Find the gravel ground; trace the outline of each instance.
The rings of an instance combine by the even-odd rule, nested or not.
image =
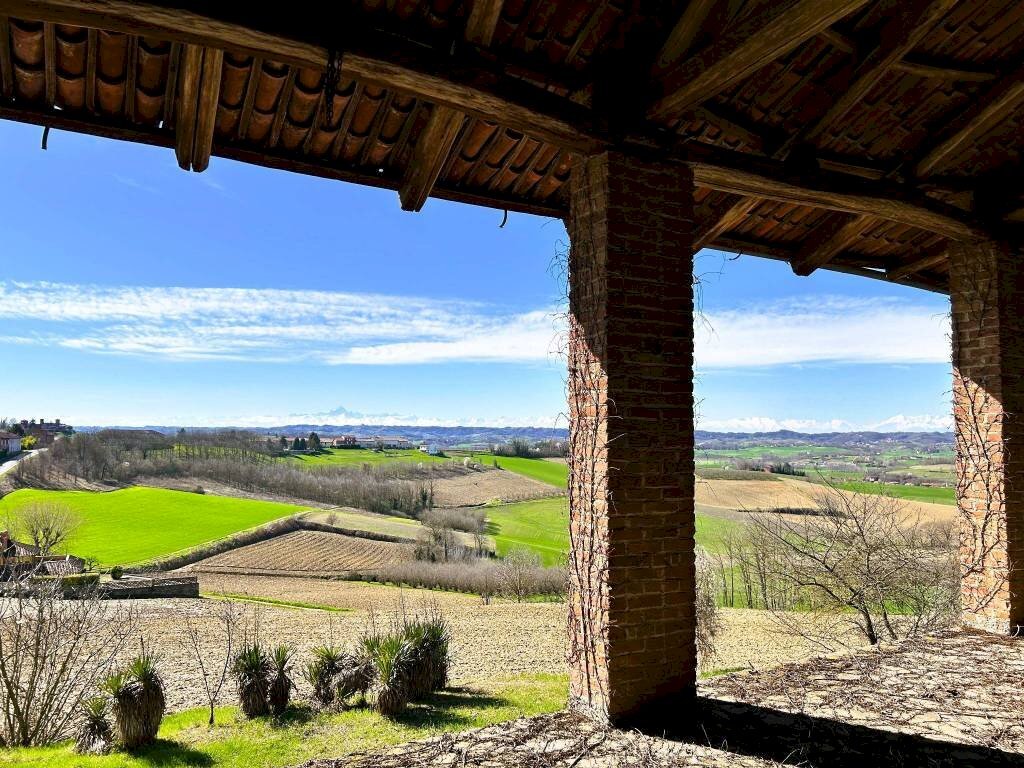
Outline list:
[[[224,592],[319,604],[350,609],[342,612],[245,605],[247,621],[252,622],[258,617],[260,634],[265,644],[292,643],[299,651],[298,666],[303,664],[311,647],[326,643],[350,646],[372,619],[387,623],[403,603],[409,613],[437,604],[451,623],[454,642],[452,680],[459,684],[488,685],[520,674],[565,673],[565,605],[560,603],[514,603],[499,601],[487,606],[473,596],[361,583],[300,578],[199,574],[203,593]],[[194,622],[207,640],[204,646],[207,659],[216,659],[224,643],[217,624],[222,603],[212,598],[135,601],[132,605],[139,613],[140,632],[149,646],[159,654],[168,689],[169,708],[175,710],[204,705],[204,697],[192,654],[183,646],[185,617]],[[814,655],[808,643],[778,634],[766,613],[748,610],[724,610],[719,654],[710,665],[711,669],[766,668]],[[304,681],[299,680],[299,695],[308,695]],[[229,684],[224,700],[233,694]]]

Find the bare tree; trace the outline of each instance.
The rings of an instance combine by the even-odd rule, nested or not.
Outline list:
[[[80,525],[80,519],[76,512],[65,504],[50,501],[29,503],[16,509],[7,523],[8,530],[14,535],[28,540],[39,549],[40,554],[47,555],[53,552],[64,543]]]
[[[882,495],[850,494],[831,489],[820,495],[817,514],[799,517],[782,513],[751,514],[749,551],[757,553],[756,565],[768,609],[786,629],[833,646],[852,628],[872,645],[948,625],[958,611],[958,578],[951,532],[926,523],[897,499]],[[806,610],[796,613],[789,609],[797,606]]]
[[[200,628],[190,616],[185,616],[185,631],[180,641],[184,649],[191,654],[200,672],[209,707],[208,725],[212,727],[215,723],[215,708],[228,677],[234,655],[235,637],[243,617],[244,610],[239,604],[231,601],[221,601],[217,617],[223,641],[218,650],[223,653],[212,653],[203,640],[209,637],[209,633]]]
[[[521,602],[536,592],[536,577],[541,564],[539,556],[525,548],[514,548],[506,555],[501,564],[499,577],[502,585],[502,591],[507,595]]]
[[[2,717],[0,737],[5,745],[31,746],[48,744],[70,737],[75,720],[85,701],[96,693],[98,683],[106,677],[118,655],[135,635],[136,622],[133,610],[104,604],[95,593],[70,600],[63,599],[61,583],[33,584],[28,579],[9,588],[0,600],[0,706]]]
[[[715,640],[721,629],[721,618],[716,600],[719,580],[716,567],[703,548],[697,547],[695,552],[696,596],[695,610],[696,632],[696,643],[699,662],[702,667],[707,667],[715,654]]]

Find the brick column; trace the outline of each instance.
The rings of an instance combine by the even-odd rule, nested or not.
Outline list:
[[[678,713],[677,703],[691,699],[695,691],[693,405],[692,174],[684,167],[642,161],[614,151],[577,161],[571,176],[569,392],[570,426],[570,526],[571,530],[569,648],[571,706],[603,721],[651,726]]]
[[[953,326],[954,413],[957,454],[957,500],[960,522],[961,591],[964,622],[972,627],[1004,633],[1024,624],[1024,263],[1022,250],[996,243],[952,244],[950,251],[950,278]]]

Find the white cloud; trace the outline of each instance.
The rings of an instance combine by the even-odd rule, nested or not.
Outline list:
[[[706,323],[697,326],[697,368],[706,370],[825,362],[848,363],[944,363],[950,360],[949,317],[932,306],[910,304],[892,299],[853,300],[844,298],[824,297],[809,301],[799,300],[708,314]]]
[[[555,307],[515,313],[482,303],[378,294],[305,290],[68,285],[53,283],[0,282],[0,319],[15,320],[22,326],[12,336],[34,343],[102,353],[144,356],[175,360],[241,360],[265,362],[316,362],[329,365],[384,365],[479,361],[531,362],[555,359],[564,340],[564,323]],[[931,305],[886,299],[858,300],[820,296],[813,301],[795,300],[709,313],[696,329],[696,366],[699,371],[820,363],[948,363],[949,317]]]
[[[899,414],[882,420],[856,423],[841,419],[822,420],[810,419],[781,419],[765,416],[751,416],[721,419],[710,419],[698,418],[697,428],[709,431],[732,432],[773,432],[783,430],[808,433],[863,431],[892,432],[943,432],[953,430],[952,414],[910,415]]]

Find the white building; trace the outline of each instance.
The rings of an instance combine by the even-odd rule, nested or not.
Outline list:
[[[19,453],[21,450],[21,436],[3,430],[0,434],[0,454],[5,454],[9,456]]]

